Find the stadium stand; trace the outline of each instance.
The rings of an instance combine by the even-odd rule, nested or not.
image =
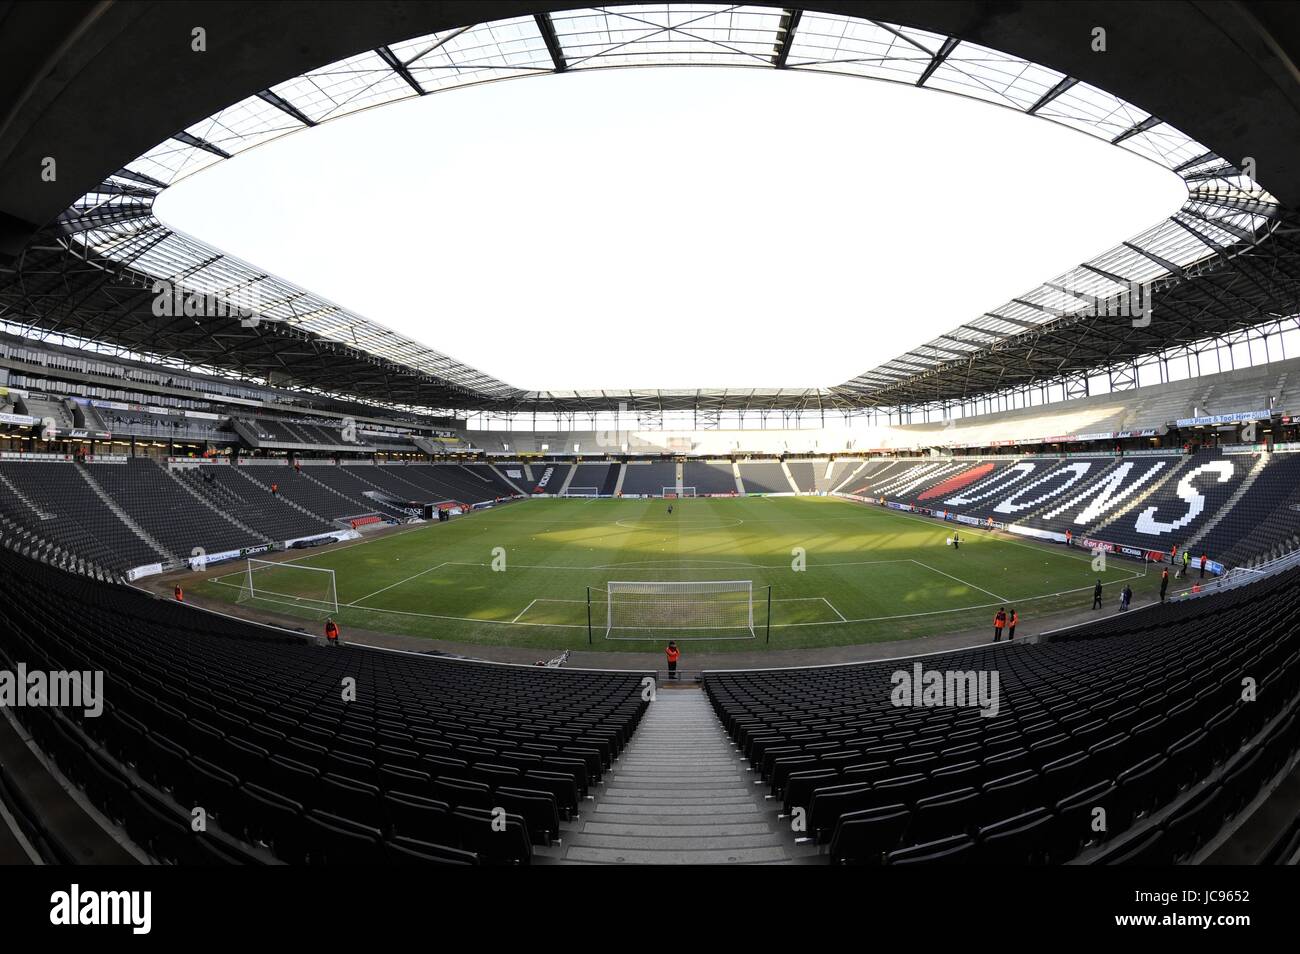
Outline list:
[[[741,461],[738,465],[742,484],[746,493],[791,493],[792,489],[779,463],[754,461]]]
[[[809,461],[788,461],[786,465],[789,472],[800,492],[810,493],[815,492],[819,489],[816,475],[816,464]]]
[[[0,609],[0,649],[7,663],[104,671],[115,692],[102,718],[88,718],[79,710],[24,708],[17,714],[60,769],[139,845],[160,861],[208,864],[280,861],[317,863],[529,863],[533,844],[546,844],[624,748],[648,704],[641,697],[641,674],[550,670],[447,661],[347,647],[328,651],[301,637],[163,602],[123,587],[108,588],[0,550],[0,572],[13,589]],[[372,690],[346,706],[337,700],[340,678],[360,673]],[[206,836],[194,838],[188,820],[195,804],[203,804],[213,823]],[[506,808],[506,833],[492,831],[490,807]]]
[[[731,463],[712,461],[688,461],[683,464],[683,486],[694,486],[697,494],[733,494],[737,492],[736,483]]]
[[[318,468],[304,468],[301,472],[291,467],[277,468],[267,468],[271,473],[262,473],[263,480],[274,479],[278,482],[280,494],[326,521],[330,521],[373,513],[377,508],[365,498],[356,499],[341,493],[314,479],[312,472]]]
[[[672,463],[655,462],[653,463],[628,463],[623,482],[622,491],[624,495],[640,494],[657,496],[663,493],[665,487],[673,488],[677,487],[676,465]]]
[[[481,499],[490,499],[513,496],[516,492],[491,466],[480,464],[464,464],[459,466],[473,477],[487,484],[488,488],[483,488],[479,492],[489,492],[492,496]],[[473,495],[477,499],[477,494]]]
[[[1296,532],[1300,527],[1300,516],[1289,504],[1300,485],[1300,453],[1272,454],[1244,496],[1220,512],[1221,519],[1194,543],[1195,553],[1214,553],[1216,559],[1226,559],[1235,564],[1237,560],[1232,559],[1238,545],[1254,536],[1254,543],[1247,548],[1249,555],[1245,558],[1297,548]],[[1253,455],[1247,459],[1256,465],[1260,460],[1259,455]]]
[[[321,483],[349,499],[364,503],[368,508],[391,517],[399,519],[411,516],[392,500],[382,500],[368,494],[382,493],[376,485],[365,480],[362,475],[375,468],[352,467],[329,465],[304,467],[305,476]]]
[[[537,481],[533,489],[548,494],[558,494],[561,490],[573,469],[571,464],[546,464],[535,470]],[[542,480],[546,481],[543,486]]]
[[[319,518],[291,504],[271,491],[271,482],[283,483],[279,469],[275,469],[276,478],[265,474],[265,485],[247,473],[252,469],[232,466],[212,466],[181,471],[179,475],[190,487],[221,511],[229,514],[240,522],[273,540],[281,541],[328,532],[334,528]]]
[[[593,488],[595,493],[603,493],[606,479],[611,470],[611,465],[603,463],[580,463],[575,465],[572,478],[569,482],[570,493],[577,488]]]
[[[156,563],[167,556],[154,549],[105,505],[75,464],[67,462],[23,461],[0,461],[0,477],[7,492],[0,495],[0,505],[8,518],[40,538],[107,569],[120,571]]]
[[[177,558],[191,557],[196,546],[211,554],[237,550],[266,543],[267,538],[255,536],[232,522],[217,511],[202,505],[172,476],[155,461],[145,458],[132,458],[125,464],[86,464],[88,469],[99,484],[135,522],[161,543]]]
[[[1300,571],[1291,571],[1250,587],[1078,628],[1049,643],[978,648],[925,658],[925,666],[949,673],[1000,673],[1000,710],[990,719],[973,708],[896,705],[892,698],[895,672],[912,670],[912,659],[821,669],[705,673],[705,689],[732,740],[786,809],[805,808],[809,834],[837,863],[884,864],[969,860],[1015,864],[1124,859],[1138,840],[1146,862],[1186,862],[1300,750],[1300,609],[1290,595],[1300,580]],[[1257,701],[1243,701],[1240,679],[1250,675],[1261,688]],[[1107,830],[1098,833],[1089,822],[1097,805],[1108,811]]]

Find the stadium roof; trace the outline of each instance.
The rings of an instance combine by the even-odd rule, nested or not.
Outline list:
[[[395,25],[341,3],[315,27],[317,45],[337,52],[376,33],[384,39],[305,67],[286,47],[245,38],[240,49],[257,49],[262,85],[236,68],[193,98],[226,103],[116,166],[110,165],[23,249],[12,271],[0,272],[0,319],[50,333],[69,332],[179,364],[221,369],[284,384],[297,382],[406,406],[527,410],[857,408],[943,402],[1103,368],[1296,311],[1300,258],[1289,213],[1247,174],[1247,159],[1226,160],[1163,117],[1102,89],[1122,87],[1169,103],[1212,134],[1225,132],[1224,95],[1233,86],[1254,105],[1268,93],[1257,73],[1274,72],[1279,50],[1261,66],[1239,62],[1243,34],[1260,47],[1268,33],[1233,4],[1222,5],[1220,23],[1210,22],[1195,4],[1124,4],[1124,20],[1105,21],[1118,5],[1085,3],[1048,21],[1026,6],[997,17],[991,4],[825,4],[822,12],[765,5],[640,4],[563,11],[552,4],[483,3],[479,8],[508,14],[479,23],[459,23],[455,14],[412,14]],[[1154,161],[1183,178],[1189,195],[1181,211],[1104,254],[921,346],[829,389],[532,392],[520,390],[163,225],[152,213],[153,199],[167,186],[247,149],[365,108],[479,83],[552,72],[653,65],[708,65],[831,72],[950,92],[1058,122]],[[1132,41],[1164,23],[1165,34],[1195,38],[1185,52],[1222,47],[1216,94],[1199,91],[1208,70],[1177,70],[1175,88],[1151,79],[1161,55],[1179,64],[1177,48],[1130,63]],[[253,305],[259,320],[156,313],[153,278],[228,302]],[[1134,283],[1151,287],[1155,320],[1148,325],[1094,314],[1098,301],[1120,303]],[[1293,79],[1273,129],[1256,144],[1278,146],[1298,138]],[[1289,157],[1259,154],[1254,162],[1297,195],[1300,174]],[[1107,53],[1079,53],[1096,22],[1113,22]],[[144,3],[151,13],[145,46],[165,35],[166,10]],[[205,28],[217,71],[225,70],[219,23]],[[187,107],[173,96],[140,90],[137,109],[163,98],[178,116]],[[149,68],[143,52],[119,52],[124,70]],[[280,4],[256,6],[260,26],[285,14]],[[883,13],[907,10],[907,20],[934,19],[928,28],[892,22]],[[1169,6],[1198,10],[1192,19],[1165,20]],[[22,217],[10,214],[0,227],[21,234]],[[1026,52],[1003,53],[984,36]],[[835,9],[881,13],[879,20]],[[411,34],[418,18],[431,28]]]

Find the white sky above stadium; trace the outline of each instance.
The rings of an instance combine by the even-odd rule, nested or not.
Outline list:
[[[754,70],[663,68],[598,71],[492,84],[377,108],[257,147],[166,189],[155,208],[162,221],[523,389],[822,387],[838,384],[991,309],[1140,232],[1180,207],[1186,192],[1176,176],[1132,154],[1049,122],[943,93],[841,77]]]

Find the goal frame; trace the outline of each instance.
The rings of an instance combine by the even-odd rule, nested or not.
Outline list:
[[[564,491],[560,496],[567,497],[590,498],[599,497],[599,487],[571,487]]]
[[[696,487],[692,486],[684,486],[679,493],[674,485],[673,487],[663,487],[661,490],[661,496],[665,499],[671,499],[694,498],[697,496]]]
[[[662,638],[669,638],[675,641],[728,640],[758,639],[758,626],[762,626],[770,639],[771,586],[760,587],[760,592],[765,592],[766,620],[756,625],[754,605],[754,585],[752,580],[658,581],[607,581],[603,589],[605,596],[605,614],[604,639],[632,641]],[[614,595],[618,587],[664,587],[665,595],[674,591],[685,594],[691,593],[694,587],[702,595],[708,595],[708,587],[732,587],[732,589],[714,589],[715,593],[746,593],[747,622],[743,625],[731,626],[713,626],[696,624],[619,627],[614,625]],[[593,614],[592,587],[587,587],[589,644],[593,641]],[[696,633],[709,630],[719,631],[717,635],[676,635],[680,633]],[[631,635],[616,635],[619,629],[636,631]]]
[[[325,575],[328,580],[328,599],[305,598],[264,588],[262,599],[293,607],[311,609],[325,616],[336,616],[339,611],[335,570],[328,568],[307,566],[288,561],[272,561],[247,558],[237,602],[241,603],[255,600],[259,598],[254,576],[255,570],[268,569],[316,573]]]

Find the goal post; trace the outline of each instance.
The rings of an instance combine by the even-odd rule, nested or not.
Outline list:
[[[675,639],[751,639],[756,637],[752,580],[734,580],[730,581],[609,581],[605,588],[605,639],[640,639],[668,636]]]
[[[595,487],[577,487],[571,486],[560,496],[567,497],[574,497],[587,498],[599,496],[599,488]]]
[[[679,492],[674,485],[669,487],[663,487],[661,491],[661,496],[666,499],[689,497],[696,497],[696,487],[685,487]]]
[[[259,603],[269,607],[298,609],[320,618],[338,613],[338,607],[335,571],[331,569],[307,566],[289,562],[276,562],[248,558],[243,576],[237,603]]]

